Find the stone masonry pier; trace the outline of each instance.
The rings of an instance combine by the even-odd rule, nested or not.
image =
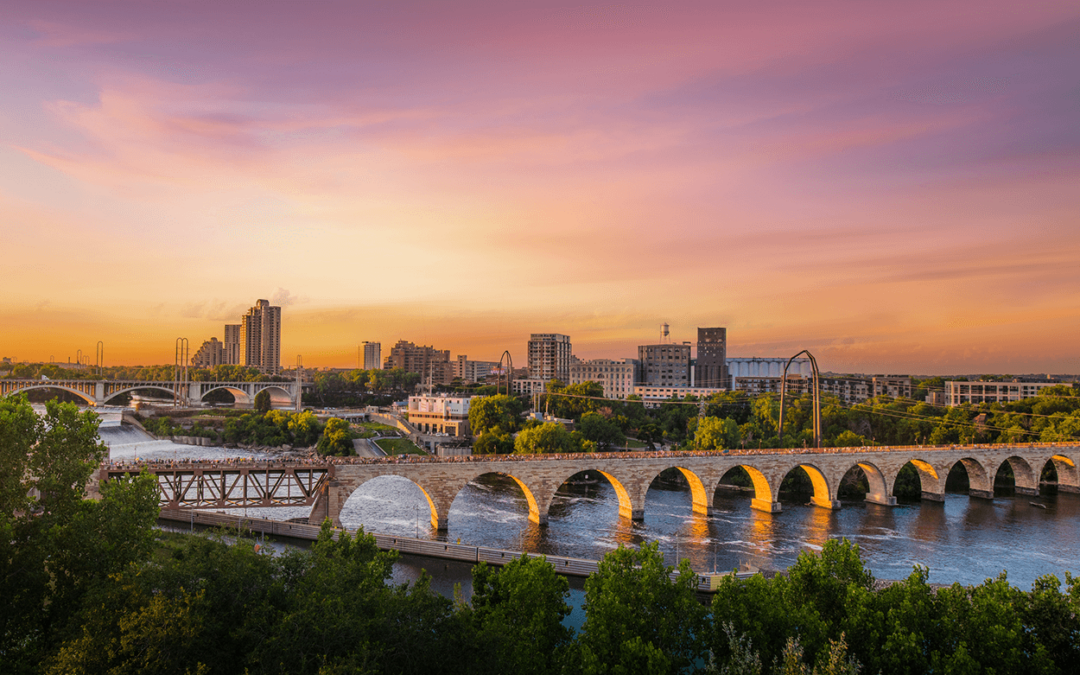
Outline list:
[[[837,489],[844,475],[855,467],[862,468],[870,486],[865,500],[888,507],[897,503],[892,494],[899,471],[910,462],[920,475],[923,499],[943,501],[946,477],[957,463],[962,464],[969,478],[971,497],[993,498],[994,478],[1005,463],[1012,467],[1017,494],[1038,495],[1040,475],[1048,462],[1057,469],[1059,491],[1080,492],[1077,463],[1080,459],[1080,444],[1034,444],[1026,445],[937,446],[841,448],[814,450],[767,450],[739,452],[633,452],[528,456],[511,455],[456,458],[397,458],[338,463],[311,511],[310,522],[317,523],[328,517],[339,527],[342,507],[354,491],[368,481],[383,476],[401,476],[417,484],[428,499],[433,527],[444,531],[453,500],[468,482],[486,474],[500,474],[511,478],[520,486],[529,506],[529,519],[544,526],[556,491],[574,475],[584,471],[598,472],[610,482],[618,496],[621,516],[636,520],[644,519],[645,496],[653,479],[666,469],[678,469],[690,484],[694,512],[709,514],[715,493],[726,473],[742,466],[753,482],[752,508],[777,514],[781,509],[778,496],[781,483],[791,471],[805,471],[813,485],[812,503],[823,508],[838,509]]]

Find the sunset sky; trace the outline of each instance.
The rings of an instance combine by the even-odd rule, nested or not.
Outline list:
[[[911,373],[1080,373],[1080,3],[1064,2],[738,2],[585,4],[480,2],[0,2],[0,357],[66,360],[104,340],[107,365],[172,363],[175,337],[188,337],[194,350],[262,297],[283,305],[283,365],[353,366],[359,342],[408,340],[491,361],[507,348],[522,366],[529,332],[567,333],[582,358],[636,356],[636,345],[655,342],[666,320],[676,341],[695,340],[697,326],[727,326],[731,356],[787,356],[808,347],[826,371]]]

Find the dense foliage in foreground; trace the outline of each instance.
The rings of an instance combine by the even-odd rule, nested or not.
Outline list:
[[[371,535],[336,535],[327,524],[312,548],[271,555],[242,538],[155,534],[156,496],[152,479],[109,483],[98,500],[83,500],[83,486],[104,449],[96,442],[96,417],[53,403],[42,420],[22,400],[0,400],[0,572],[0,673],[226,673],[692,673],[1070,673],[1080,661],[1080,582],[1067,575],[1064,589],[1054,576],[1040,578],[1030,593],[1011,587],[1003,576],[976,587],[931,588],[919,567],[908,579],[880,590],[848,541],[828,541],[820,554],[805,551],[785,576],[726,579],[707,605],[695,594],[695,577],[685,560],[678,570],[666,567],[656,545],[612,551],[585,584],[584,623],[576,633],[566,627],[568,583],[540,558],[522,558],[501,569],[475,566],[471,600],[449,599],[433,592],[426,577],[402,586],[390,582],[395,553],[379,552]]]

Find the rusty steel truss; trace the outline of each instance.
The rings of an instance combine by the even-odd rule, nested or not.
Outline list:
[[[333,467],[329,465],[270,465],[262,467],[224,466],[182,464],[177,466],[158,466],[148,465],[135,468],[103,468],[100,477],[103,482],[107,480],[128,477],[144,469],[157,476],[161,507],[169,509],[188,508],[216,508],[299,506],[314,504],[319,494],[332,476]]]

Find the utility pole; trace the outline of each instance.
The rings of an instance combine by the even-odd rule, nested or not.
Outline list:
[[[175,343],[174,397],[174,407],[177,407],[182,400],[186,403],[187,396],[183,389],[187,383],[188,375],[188,363],[190,360],[190,350],[188,338],[177,337]]]
[[[298,413],[302,411],[302,372],[303,368],[302,363],[302,356],[298,353],[296,361],[296,371],[295,380],[296,384],[295,403],[295,411]]]

